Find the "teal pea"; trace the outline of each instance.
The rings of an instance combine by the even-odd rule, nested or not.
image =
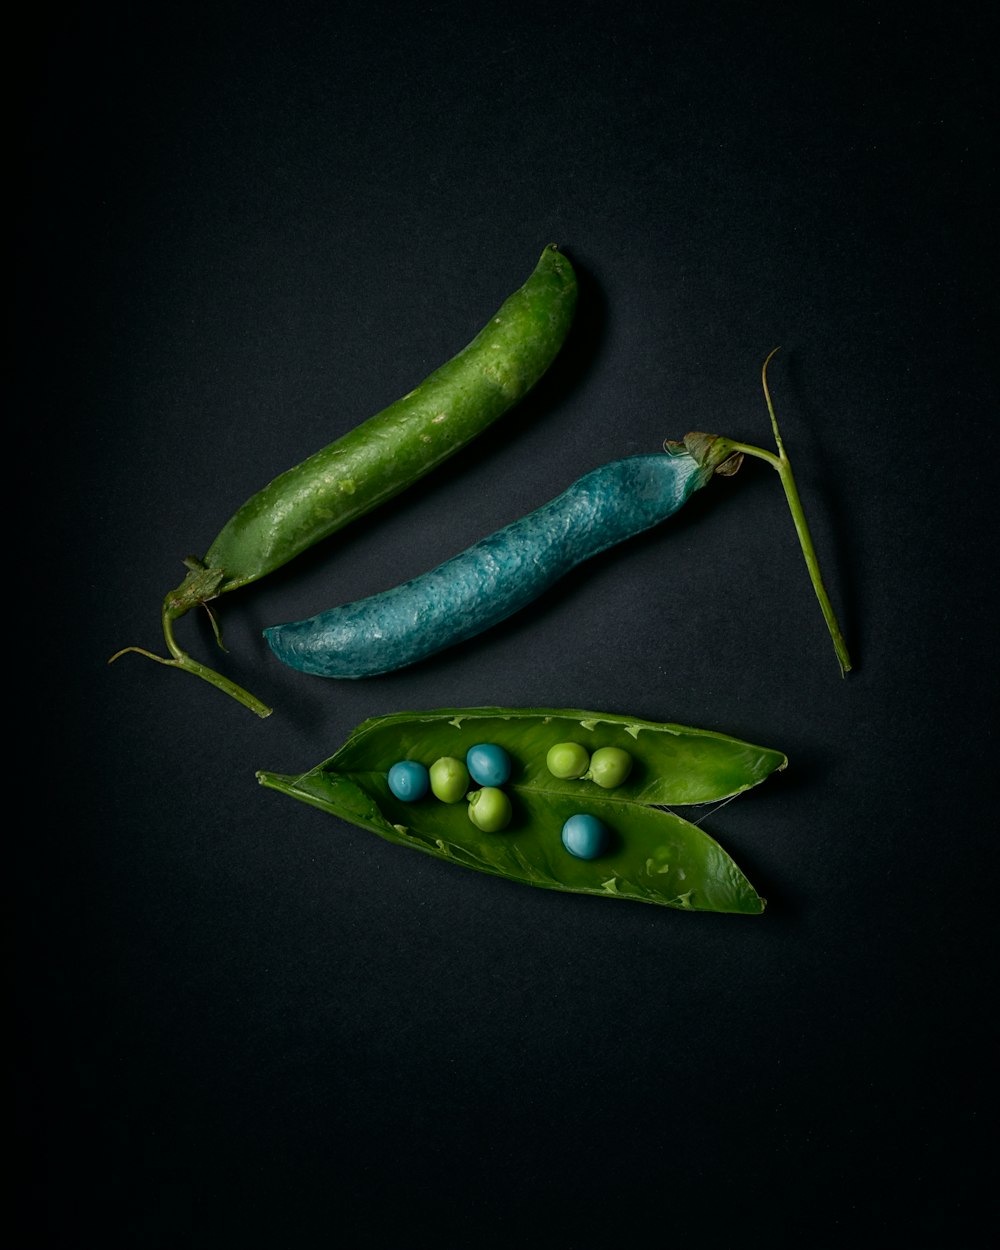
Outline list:
[[[470,748],[467,753],[466,764],[473,780],[479,785],[492,787],[501,786],[507,782],[511,773],[512,764],[508,753],[497,744],[480,743]]]
[[[396,762],[389,770],[388,775],[389,790],[399,799],[405,802],[415,802],[421,799],[427,794],[430,782],[427,768],[421,763],[410,760]]]
[[[610,831],[602,821],[589,814],[577,814],[570,817],[565,823],[562,830],[562,843],[568,852],[578,858],[589,860],[597,858],[606,850],[610,840]]]

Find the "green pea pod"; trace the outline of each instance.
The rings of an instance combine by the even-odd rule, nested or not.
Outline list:
[[[246,502],[223,527],[203,558],[185,559],[189,572],[182,584],[166,596],[162,611],[163,634],[171,658],[157,656],[139,647],[124,648],[112,660],[130,650],[204,678],[264,717],[271,709],[228,679],[188,656],[174,640],[173,623],[196,606],[205,606],[220,595],[256,581],[406,488],[459,450],[513,406],[538,382],[564,343],[574,315],[578,285],[571,264],[554,245],[547,246],[528,281],[512,294],[468,346],[399,400],[298,465],[282,473]]]
[[[463,866],[541,888],[621,898],[692,910],[756,914],[766,905],[732,859],[706,832],[661,806],[706,804],[733,797],[787,766],[784,754],[709,731],[579,710],[476,708],[399,713],[364,721],[332,757],[298,777],[258,771],[260,783],[376,833],[387,840]],[[444,756],[463,758],[468,748],[483,741],[504,747],[515,764],[506,789],[513,807],[513,820],[502,833],[484,834],[471,823],[463,803],[445,804],[431,797],[412,804],[400,801],[388,790],[388,768],[403,758],[430,764]],[[546,756],[552,745],[576,740],[589,752],[608,746],[622,747],[634,763],[626,782],[609,792],[586,780],[557,780],[546,768]],[[564,850],[559,836],[565,820],[581,812],[601,819],[613,833],[609,851],[596,860],[577,859]]]

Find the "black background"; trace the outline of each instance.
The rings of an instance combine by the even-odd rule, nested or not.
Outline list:
[[[8,831],[14,881],[25,1205],[31,1246],[138,1246],[605,1247],[679,1238],[696,1245],[850,1245],[858,1235],[970,1246],[984,1187],[978,1134],[987,1127],[986,970],[993,956],[992,764],[995,349],[984,269],[994,249],[987,38],[975,8],[900,19],[882,6],[371,3],[100,7],[39,21],[26,63],[32,186],[23,228],[25,415],[39,448],[9,471],[14,538],[14,651],[39,727],[9,777],[29,803]],[[486,704],[592,708],[716,729],[785,750],[791,767],[707,822],[770,903],[760,919],[695,914],[530,890],[404,851],[256,785],[255,769],[300,772],[330,754],[362,719],[382,712]],[[580,316],[563,356],[529,400],[426,481],[275,576],[222,602],[230,674],[277,708],[262,722],[205,684],[133,656],[104,663],[123,644],[159,649],[158,603],[240,503],[268,480],[398,397],[469,340],[553,240],[574,260],[581,282]],[[759,462],[711,485],[665,526],[595,560],[507,625],[422,665],[368,682],[321,682],[281,668],[264,649],[259,628],[393,586],[542,503],[592,467],[698,428],[768,445],[758,368],[780,343],[769,381],[857,672],[841,681],[775,476]],[[182,644],[212,662],[208,627],[192,615],[177,627]]]

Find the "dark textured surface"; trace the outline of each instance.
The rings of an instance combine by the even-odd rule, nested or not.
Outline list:
[[[358,678],[388,673],[431,656],[500,623],[527,606],[583,561],[670,518],[710,476],[690,455],[662,455],[614,461],[586,475],[553,500],[418,577],[364,600],[331,608],[305,620],[268,627],[263,633],[275,656],[298,671],[330,678]]]
[[[993,63],[983,7],[892,15],[873,6],[390,3],[117,5],[47,12],[26,44],[30,195],[15,200],[24,303],[16,352],[33,455],[10,472],[41,505],[7,545],[35,592],[15,602],[35,733],[11,772],[30,803],[10,830],[23,1243],[141,1247],[597,1247],[681,1241],[702,1246],[974,1245],[992,1181],[981,1152],[993,1049],[985,1021],[993,965],[995,666],[995,307],[984,264],[994,251]],[[790,768],[705,822],[770,902],[763,917],[700,915],[527,889],[414,855],[257,786],[256,769],[295,773],[332,751],[366,717],[395,710],[470,705],[579,706],[701,726],[783,749]],[[260,629],[394,586],[538,506],[590,469],[700,428],[758,444],[769,438],[758,368],[779,342],[769,379],[825,572],[858,668],[841,681],[773,472],[756,464],[698,494],[666,525],[592,560],[500,628],[400,673],[347,684],[308,679],[273,661]],[[469,339],[553,239],[580,273],[580,311],[565,351],[527,401],[411,492],[223,605],[228,657],[193,613],[177,634],[277,709],[262,722],[206,684],[115,649],[159,645],[159,601],[235,509],[269,479],[396,399]]]

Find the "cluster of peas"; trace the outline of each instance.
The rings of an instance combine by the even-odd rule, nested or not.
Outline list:
[[[430,794],[450,805],[467,799],[469,820],[483,832],[494,833],[503,830],[511,820],[512,810],[509,798],[501,788],[509,779],[512,766],[508,753],[497,744],[482,743],[469,748],[464,762],[454,757],[441,757],[428,768],[418,761],[404,760],[393,765],[388,772],[388,786],[394,796],[404,802],[417,802]],[[567,742],[554,745],[546,755],[546,767],[555,778],[591,780],[604,789],[614,789],[625,781],[633,767],[630,755],[618,747],[603,747],[591,754],[579,743]],[[593,815],[580,813],[569,817],[562,829],[562,843],[570,854],[583,859],[596,859],[605,852],[611,840],[610,829]],[[470,782],[474,782],[480,788],[469,791]]]

